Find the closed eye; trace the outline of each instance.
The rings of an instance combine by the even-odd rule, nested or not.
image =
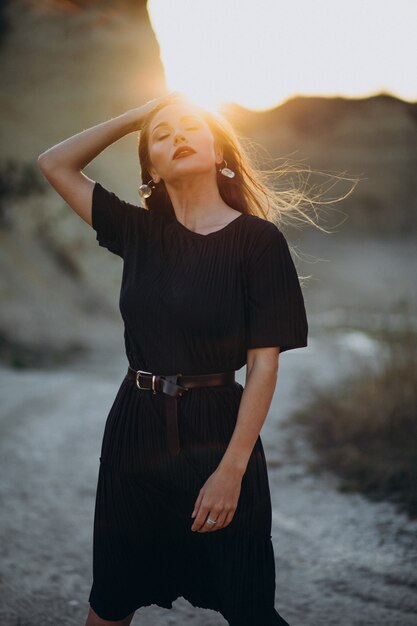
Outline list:
[[[201,127],[200,126],[199,124],[194,124],[186,127],[185,126],[186,130],[197,130]],[[162,140],[169,136],[168,134],[163,134],[158,137],[157,140]]]

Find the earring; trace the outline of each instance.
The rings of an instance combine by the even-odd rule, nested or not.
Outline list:
[[[143,184],[138,188],[138,192],[142,199],[145,199],[151,196],[153,188],[154,190],[155,188],[155,184],[151,186],[152,185],[149,184],[154,182],[152,178],[147,184]]]
[[[225,164],[225,166],[224,167],[219,169],[219,172],[223,175],[229,178],[234,178],[235,174],[235,172],[228,168],[226,160],[223,160]]]

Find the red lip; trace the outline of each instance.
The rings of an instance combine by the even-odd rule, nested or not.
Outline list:
[[[187,146],[181,146],[174,152],[173,159],[176,159],[181,152],[184,152],[184,154],[193,154],[196,152],[191,147]]]

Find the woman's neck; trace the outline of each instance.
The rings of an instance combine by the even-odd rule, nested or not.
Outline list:
[[[165,183],[171,201],[177,218],[181,223],[191,229],[199,229],[216,223],[224,218],[227,213],[230,213],[235,210],[228,206],[222,199],[218,189],[216,180],[206,174],[199,175],[195,175],[188,177],[183,177],[174,183]]]

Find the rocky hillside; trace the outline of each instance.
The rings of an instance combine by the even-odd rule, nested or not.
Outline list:
[[[343,231],[361,231],[376,235],[417,231],[417,103],[409,103],[385,94],[379,94],[369,98],[355,99],[312,97],[294,97],[276,109],[263,113],[251,113],[238,107],[230,107],[229,116],[243,134],[254,138],[274,157],[288,156],[304,165],[320,171],[362,178],[352,194],[343,203],[333,205],[349,216],[342,226]],[[338,184],[331,192],[334,198],[350,187],[348,182]],[[327,180],[322,176],[316,176],[311,178],[317,183],[323,183]],[[342,217],[334,215],[336,221]]]
[[[72,134],[123,112],[163,92],[164,79],[158,46],[149,22],[145,2],[123,1],[116,10],[111,3],[39,2],[15,1],[3,11],[0,54],[2,87],[0,99],[1,129],[0,216],[0,357],[13,365],[38,364],[61,361],[84,347],[103,341],[120,343],[120,327],[115,329],[114,321],[118,320],[117,291],[121,273],[121,261],[97,246],[94,233],[45,182],[37,167],[36,159],[41,152]],[[100,156],[84,171],[123,196],[135,196],[139,173],[135,136],[131,135],[118,142]]]

